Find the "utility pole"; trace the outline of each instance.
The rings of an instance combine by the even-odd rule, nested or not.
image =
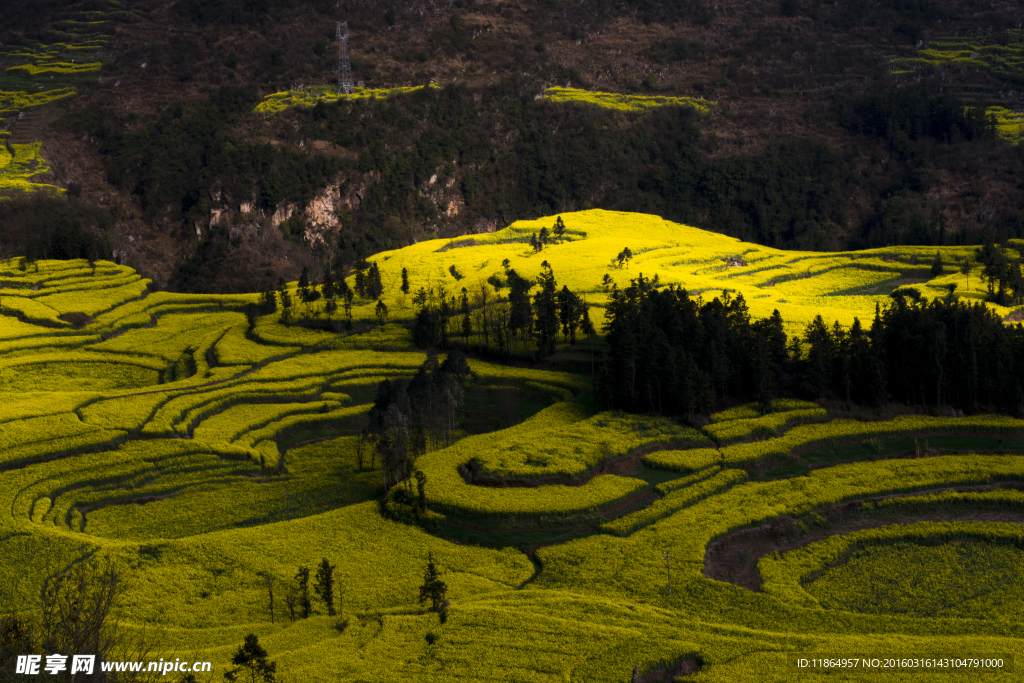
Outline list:
[[[338,86],[338,94],[343,94],[350,95],[353,91],[353,87],[349,54],[349,30],[346,22],[337,22],[337,31],[336,36],[339,43]]]
[[[663,551],[663,558],[666,563],[666,567],[668,578],[668,592],[670,596],[672,592],[671,585],[670,560],[671,555],[668,551]]]

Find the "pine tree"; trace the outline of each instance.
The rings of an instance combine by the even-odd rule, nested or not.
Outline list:
[[[401,285],[400,289],[404,294],[408,294],[410,287],[407,268],[403,267],[401,273]]]
[[[557,294],[557,308],[559,321],[563,335],[563,341],[567,341],[569,334],[570,319],[574,312],[573,310],[574,306],[573,295],[566,284]]]
[[[329,301],[333,300],[337,294],[333,276],[331,269],[328,268],[324,276],[322,287],[322,291],[323,297]]]
[[[940,251],[937,251],[930,270],[932,276],[941,276],[943,272],[943,262]]]
[[[594,354],[593,339],[596,335],[596,331],[590,318],[588,308],[585,302],[583,304],[581,322],[581,331],[587,336],[589,344],[591,348],[592,362],[592,379],[595,375],[594,368]]]
[[[262,571],[257,573],[263,580],[268,591],[269,603],[269,610],[270,610],[272,625],[275,621],[273,584],[274,580],[273,575],[266,571]]]
[[[546,246],[549,242],[549,232],[546,227],[542,227],[538,236],[538,241],[542,246]]]
[[[334,584],[333,573],[335,566],[331,565],[327,558],[323,558],[317,570],[316,579],[314,588],[318,596],[323,600],[327,607],[329,616],[335,616],[334,601]]]
[[[290,325],[293,314],[291,297],[286,290],[281,292],[282,306],[281,322],[285,325]]]
[[[806,327],[805,340],[809,346],[807,361],[808,365],[808,374],[807,378],[811,389],[816,397],[820,397],[824,395],[831,383],[833,359],[834,360],[832,337],[820,314]]]
[[[509,313],[506,333],[520,335],[526,332],[528,337],[532,332],[532,314],[529,293],[531,286],[530,281],[518,275],[513,269],[508,272],[508,282],[510,290],[508,299],[509,305]]]
[[[236,668],[224,673],[224,678],[231,683],[239,680],[239,675],[243,675],[241,680],[251,683],[275,683],[276,662],[268,662],[268,652],[259,644],[257,635],[249,633],[245,638],[244,643],[236,652],[232,658],[232,663]]]
[[[298,581],[299,596],[298,594],[298,603],[301,610],[303,618],[308,618],[311,613],[311,603],[309,595],[309,583],[310,571],[308,567],[300,566],[297,573],[296,578]]]
[[[416,480],[418,496],[417,502],[421,512],[425,512],[426,508],[425,490],[426,484],[426,474],[418,469],[414,474]]]
[[[561,240],[564,236],[566,228],[565,224],[560,216],[558,216],[552,231],[554,236],[557,240]]]
[[[353,329],[352,312],[353,294],[352,290],[346,288],[344,295],[344,308],[346,319],[346,330],[350,331]]]
[[[266,315],[276,312],[277,308],[277,301],[275,292],[269,289],[261,293],[257,307],[260,314]]]
[[[428,564],[424,576],[424,584],[420,587],[419,600],[419,604],[423,604],[428,599],[431,603],[431,611],[439,612],[442,605],[445,601],[446,592],[447,588],[445,583],[440,580],[440,575],[434,563],[432,553],[428,553]]]
[[[461,330],[464,341],[464,343],[468,343],[468,339],[472,331],[468,290],[463,286],[461,293],[460,304],[462,316],[462,328]]]
[[[383,292],[383,287],[379,269],[377,263],[373,262],[367,272],[365,286],[367,297],[373,299],[380,299]]]
[[[245,311],[247,322],[247,329],[250,334],[253,331],[255,327],[257,315],[257,309],[256,305],[250,303],[245,306]]]
[[[296,609],[299,599],[299,593],[295,581],[292,581],[287,584],[284,598],[289,614],[290,620],[294,622],[296,615]]]
[[[536,319],[535,333],[537,337],[538,352],[541,357],[551,355],[555,351],[559,326],[556,288],[557,284],[551,268],[547,261],[543,261],[541,274],[536,278],[541,289],[534,297],[534,308]]]
[[[388,312],[388,307],[384,304],[382,300],[378,300],[375,308],[375,312],[379,322],[380,326],[383,327],[387,320]]]
[[[309,291],[310,283],[308,266],[304,266],[301,272],[298,282],[298,294],[303,302],[309,301]]]

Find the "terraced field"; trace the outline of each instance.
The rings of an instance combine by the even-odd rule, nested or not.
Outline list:
[[[433,84],[429,86],[413,86],[390,88],[373,88],[355,87],[351,94],[339,93],[336,86],[312,86],[299,90],[293,90],[276,93],[268,96],[253,110],[257,113],[271,115],[282,112],[292,107],[308,108],[322,102],[329,103],[344,99],[385,99],[391,95],[412,92],[427,87],[440,87]]]
[[[131,12],[121,0],[106,0],[105,7],[82,11],[69,10],[66,18],[56,23],[51,33],[62,37],[60,42],[44,43],[33,38],[17,46],[0,46],[0,119],[9,118],[10,131],[0,131],[0,199],[15,194],[43,192],[61,194],[65,189],[36,181],[32,178],[50,171],[41,151],[41,113],[51,111],[49,106],[78,94],[81,88],[97,78],[107,57],[105,51],[114,28],[111,18]],[[13,133],[8,138],[3,132]]]
[[[545,90],[543,94],[544,98],[552,102],[571,102],[592,104],[600,107],[624,111],[641,111],[647,109],[664,106],[679,106],[696,108],[701,114],[708,114],[717,103],[700,98],[690,97],[678,97],[647,95],[628,95],[617,93],[609,93],[571,88],[553,87]]]
[[[964,68],[974,68],[1010,82],[1018,82],[1024,70],[1024,29],[1007,29],[1002,36],[994,36],[980,32],[976,35],[942,37],[933,39],[913,57],[894,57],[889,60],[900,70],[911,71],[927,67]]]
[[[552,102],[567,103],[583,103],[621,111],[639,111],[664,106],[678,106],[693,107],[703,114],[708,114],[717,103],[708,101],[702,98],[635,95],[589,91],[572,88],[552,87],[543,91],[543,98]],[[392,95],[410,92],[426,87],[441,87],[435,84],[428,86],[399,87],[388,89],[355,87],[352,94],[339,93],[335,86],[313,86],[302,89],[276,93],[268,96],[255,108],[255,112],[270,115],[282,112],[291,107],[309,108],[321,102],[328,103],[348,98],[353,99],[375,98],[384,99]]]
[[[927,70],[942,72],[946,70],[962,73],[978,72],[990,75],[1014,86],[1020,84],[1024,78],[1024,30],[1017,28],[996,35],[979,31],[977,35],[953,36],[941,37],[930,41],[912,57],[890,57],[891,75],[911,75],[917,72]],[[1024,112],[991,105],[985,111],[986,115],[995,118],[995,133],[1012,144],[1020,144],[1024,136],[1021,123]]]
[[[569,237],[535,254],[522,243],[553,216],[455,243],[436,240],[376,255],[392,320],[380,325],[371,300],[355,300],[353,332],[341,334],[282,324],[280,311],[247,321],[246,308],[258,295],[212,296],[152,292],[134,271],[108,262],[0,262],[0,534],[0,610],[31,612],[43,577],[90,555],[111,555],[128,568],[123,617],[132,628],[146,627],[160,655],[213,660],[218,679],[245,633],[256,632],[288,681],[627,681],[636,666],[644,680],[791,681],[798,675],[789,660],[798,655],[1024,655],[1019,586],[1010,569],[1019,567],[1024,498],[1024,420],[1003,416],[940,417],[910,414],[864,422],[807,401],[777,401],[768,415],[751,403],[713,414],[700,429],[665,419],[594,410],[589,374],[470,361],[465,413],[449,446],[418,456],[414,468],[425,477],[421,508],[414,481],[382,494],[383,474],[359,436],[381,379],[413,378],[427,356],[413,347],[397,282],[406,267],[413,288],[446,284],[451,264],[474,282],[502,272],[503,259],[528,278],[546,258],[558,277],[599,305],[604,273],[622,283],[639,272],[713,295],[725,288],[745,293],[755,317],[786,305],[785,319],[799,326],[825,308],[845,323],[870,317],[884,293],[819,294],[847,287],[855,270],[918,280],[929,297],[963,275],[929,275],[924,247],[822,255],[768,250],[646,216],[592,211],[563,215]],[[309,618],[291,620],[281,598],[300,566],[312,567],[326,556],[334,565],[342,613],[331,617],[318,599]],[[416,603],[428,552],[440,568],[451,602],[443,622]],[[902,562],[930,581],[886,580]],[[990,591],[958,606],[949,601],[967,585]],[[842,680],[878,680],[878,672],[846,671]],[[611,261],[627,244],[636,256],[621,268]],[[780,297],[767,282],[805,284]],[[278,599],[272,616],[264,576],[270,576]],[[935,675],[902,672],[890,680],[932,680]],[[798,680],[835,680],[824,673],[802,673]],[[943,679],[964,680],[978,673],[960,670]],[[991,673],[990,680],[1014,680],[1016,673]],[[947,263],[968,251],[945,248]]]

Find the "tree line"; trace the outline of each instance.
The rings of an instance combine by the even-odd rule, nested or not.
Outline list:
[[[835,398],[850,404],[880,407],[891,401],[928,408],[953,409],[969,413],[989,410],[1024,415],[1024,326],[1009,325],[982,303],[967,304],[953,295],[928,301],[914,288],[897,289],[885,306],[878,306],[868,329],[857,318],[847,329],[837,321],[828,326],[820,314],[808,324],[803,335],[788,338],[778,309],[768,318],[752,321],[742,294],[733,296],[727,292],[709,301],[692,297],[681,287],[658,288],[640,273],[627,287],[611,289],[604,328],[610,350],[595,379],[599,399],[606,408],[671,415],[706,413],[731,400],[755,400],[768,412],[774,397]]]
[[[459,350],[453,350],[440,364],[436,354],[430,353],[411,380],[383,380],[379,383],[374,404],[368,415],[368,422],[357,445],[357,466],[362,469],[364,449],[367,445],[371,447],[372,458],[380,457],[383,470],[385,491],[403,481],[411,488],[410,477],[415,459],[424,453],[449,446],[455,441],[459,414],[464,401],[463,383],[471,373],[465,358]],[[417,482],[421,501],[424,495],[425,480],[421,478]]]
[[[506,258],[502,263],[504,279],[494,274],[486,281],[480,280],[472,293],[465,286],[458,292],[451,291],[442,283],[419,289],[412,300],[417,309],[413,328],[414,342],[420,348],[478,348],[497,351],[505,355],[516,353],[545,357],[554,353],[560,331],[564,340],[575,345],[578,333],[591,337],[597,333],[590,319],[588,306],[582,296],[564,285],[559,289],[553,270],[547,261],[541,262],[541,272],[533,281],[519,274]],[[539,289],[531,296],[534,285]]]
[[[926,211],[924,198],[943,172],[977,167],[977,175],[992,180],[1020,162],[1022,150],[992,144],[992,120],[948,95],[926,89],[843,96],[824,114],[855,136],[857,152],[890,159],[864,174],[850,172],[859,159],[853,153],[809,139],[782,138],[755,152],[716,154],[721,141],[701,129],[698,115],[689,108],[666,107],[635,115],[534,100],[538,83],[512,77],[474,91],[457,84],[380,99],[324,103],[273,120],[274,136],[297,145],[303,139],[328,140],[353,151],[359,159],[343,160],[250,142],[237,128],[260,99],[254,89],[223,87],[205,100],[169,108],[159,120],[134,131],[113,109],[70,115],[60,126],[96,140],[112,183],[137,195],[147,222],[169,217],[184,235],[194,234],[194,223],[205,226],[202,239],[173,277],[171,288],[184,291],[224,291],[251,288],[252,272],[230,270],[233,246],[230,225],[206,225],[219,197],[230,206],[245,201],[269,215],[282,204],[302,205],[340,178],[343,193],[355,183],[369,183],[357,206],[339,211],[340,234],[316,256],[339,272],[371,254],[411,243],[425,225],[440,224],[449,235],[474,229],[480,220],[509,223],[517,219],[591,206],[648,213],[774,247],[822,250],[906,244],[981,243],[981,229],[957,233],[939,214]],[[1012,194],[986,224],[996,237],[1024,236],[1024,220]],[[450,218],[419,192],[434,177],[461,193],[466,208]],[[494,130],[517,131],[508,148],[495,149]],[[289,240],[304,233],[299,215],[283,225]],[[984,144],[988,161],[978,167],[978,146]],[[838,225],[850,236],[844,244],[835,240]],[[614,123],[622,133],[611,137],[601,132]]]

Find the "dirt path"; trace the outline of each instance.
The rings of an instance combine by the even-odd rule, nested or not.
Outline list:
[[[858,514],[865,503],[897,497],[908,497],[928,495],[942,491],[974,492],[1004,488],[1024,489],[1023,482],[1007,482],[998,484],[969,487],[951,487],[922,491],[910,494],[902,493],[853,501],[818,510],[817,513],[830,522],[830,528],[816,527],[805,533],[800,531],[794,518],[785,515],[765,525],[735,531],[708,545],[705,556],[704,574],[709,578],[734,583],[753,592],[761,591],[762,584],[757,564],[761,557],[774,552],[785,552],[801,548],[834,535],[895,524],[910,524],[921,521],[991,521],[1024,524],[1024,512],[993,510],[980,507],[955,511],[939,509],[928,512],[899,512],[889,515],[862,516]]]

